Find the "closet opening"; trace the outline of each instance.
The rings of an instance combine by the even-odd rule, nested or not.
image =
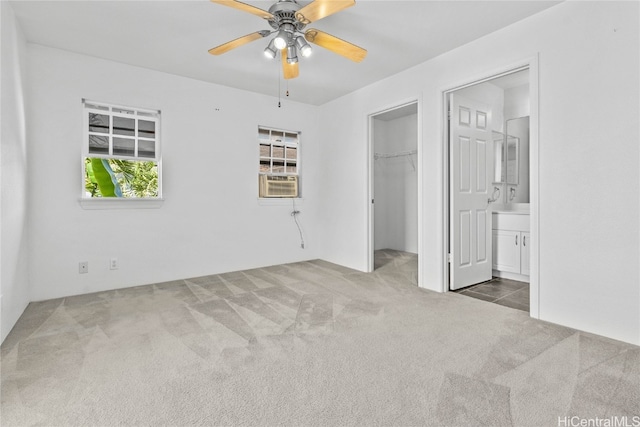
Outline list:
[[[419,231],[418,215],[419,203],[418,118],[418,103],[414,101],[409,103],[378,112],[369,116],[370,186],[369,235],[369,271],[384,269],[387,266],[399,269],[410,283],[418,286],[418,265]]]

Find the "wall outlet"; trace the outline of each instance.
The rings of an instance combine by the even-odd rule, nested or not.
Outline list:
[[[82,274],[88,273],[88,262],[86,261],[82,261],[84,262],[79,262],[79,273]]]
[[[111,258],[110,261],[110,270],[117,270],[118,268],[118,259],[116,258]]]

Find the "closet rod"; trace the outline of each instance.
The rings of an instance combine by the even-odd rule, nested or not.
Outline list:
[[[389,158],[405,156],[409,156],[415,154],[417,154],[417,150],[409,150],[411,151],[407,151],[392,153],[375,153],[374,155],[374,159],[385,158]]]

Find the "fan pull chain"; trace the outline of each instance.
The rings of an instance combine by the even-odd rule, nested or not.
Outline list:
[[[279,64],[278,66],[278,108],[281,108],[281,75],[282,71],[281,68],[282,68]],[[282,50],[280,54],[282,55]]]

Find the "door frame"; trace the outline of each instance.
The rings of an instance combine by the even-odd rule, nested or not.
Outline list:
[[[530,231],[531,235],[530,258],[531,265],[530,276],[530,316],[534,318],[540,318],[539,295],[540,295],[539,248],[540,237],[539,230],[539,84],[539,67],[538,54],[478,75],[471,75],[460,82],[448,85],[441,90],[440,109],[442,120],[441,126],[442,162],[443,168],[442,183],[443,201],[442,208],[443,232],[442,249],[443,271],[441,287],[442,292],[449,292],[449,262],[448,258],[449,250],[449,217],[450,205],[449,182],[450,178],[449,157],[448,100],[449,93],[525,69],[529,69],[530,115]]]
[[[378,108],[367,115],[367,186],[367,198],[365,201],[367,208],[366,237],[367,235],[367,272],[374,272],[374,257],[375,247],[374,238],[375,234],[374,203],[374,179],[375,161],[374,157],[375,153],[374,144],[374,120],[376,116],[414,104],[417,106],[417,116],[416,120],[417,132],[416,150],[417,150],[415,167],[416,166],[417,185],[418,221],[417,227],[418,239],[418,286],[422,286],[422,264],[420,261],[420,256],[422,252],[423,239],[422,235],[423,231],[423,225],[420,219],[422,216],[422,163],[421,152],[422,130],[422,107],[421,96],[416,96],[399,101],[383,107]]]

